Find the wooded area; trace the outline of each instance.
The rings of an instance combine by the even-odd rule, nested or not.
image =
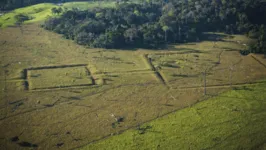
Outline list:
[[[168,43],[180,43],[201,40],[202,33],[208,31],[223,32],[231,34],[245,34],[250,37],[258,40],[257,44],[252,45],[249,51],[261,53],[265,53],[265,41],[266,7],[265,2],[257,0],[193,0],[189,1],[185,0],[169,0],[169,2],[161,1],[145,1],[142,3],[132,4],[134,3],[117,3],[116,8],[96,8],[84,11],[76,9],[64,11],[61,16],[48,19],[43,25],[44,28],[62,34],[65,38],[75,40],[78,44],[87,45],[92,47],[109,48],[139,47],[150,48],[157,48]]]

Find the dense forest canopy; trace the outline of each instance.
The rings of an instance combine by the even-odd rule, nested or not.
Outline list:
[[[156,1],[145,1],[136,4],[130,3],[117,3],[116,8],[96,8],[83,11],[76,9],[64,11],[62,15],[48,19],[43,25],[44,28],[62,34],[66,38],[74,40],[79,44],[86,45],[91,47],[108,48],[140,47],[151,48],[157,48],[163,44],[172,43],[177,43],[193,41],[197,41],[201,39],[201,32],[214,31],[223,32],[231,34],[246,34],[251,37],[258,39],[258,43],[252,47],[252,51],[265,52],[265,45],[266,3],[259,0],[176,0],[162,1],[158,0]]]

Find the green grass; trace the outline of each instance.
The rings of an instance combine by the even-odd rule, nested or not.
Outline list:
[[[56,5],[48,3],[41,3],[43,4],[39,4],[26,7],[13,10],[13,11],[7,13],[2,16],[0,16],[0,23],[2,26],[3,27],[11,26],[15,24],[17,20],[16,21],[15,16],[19,14],[23,14],[27,15],[33,19],[26,21],[25,22],[25,23],[29,23],[41,21],[46,19],[45,18],[51,15],[52,15],[51,8],[56,7],[57,7]]]
[[[10,26],[15,25],[16,21],[15,16],[19,14],[24,14],[28,16],[33,19],[23,22],[25,23],[29,23],[41,21],[45,20],[48,16],[52,16],[51,8],[55,7],[59,7],[57,5],[49,3],[41,3],[43,4],[39,4],[26,7],[22,8],[16,9],[1,16],[0,17],[0,24],[2,28]],[[64,3],[62,7],[67,9],[78,8],[81,10],[83,10],[96,7],[113,7],[115,6],[115,2],[102,2],[99,6],[99,3],[97,2],[67,2],[69,3]]]
[[[256,84],[256,85],[244,87],[232,90],[210,99],[199,103],[189,108],[186,108],[169,115],[163,117],[145,124],[141,126],[142,131],[135,129],[131,129],[119,135],[113,136],[107,139],[86,146],[80,149],[87,149],[91,150],[102,149],[111,149],[121,150],[128,149],[182,149],[261,149],[265,148],[266,136],[266,100],[266,84]],[[141,131],[144,134],[140,134]]]

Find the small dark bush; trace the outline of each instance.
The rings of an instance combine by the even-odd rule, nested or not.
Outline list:
[[[19,14],[15,16],[15,19],[18,20],[16,21],[21,23],[28,20],[31,20],[33,18],[29,16],[24,14]]]
[[[241,55],[245,55],[245,56],[251,53],[250,52],[249,50],[242,50],[240,51]]]

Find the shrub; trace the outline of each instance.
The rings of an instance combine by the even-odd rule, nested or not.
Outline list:
[[[242,50],[240,51],[241,55],[246,55],[250,54],[250,51],[248,50]]]
[[[17,22],[21,23],[25,21],[30,20],[33,18],[29,16],[24,14],[19,14],[15,16],[15,18],[17,21]]]

